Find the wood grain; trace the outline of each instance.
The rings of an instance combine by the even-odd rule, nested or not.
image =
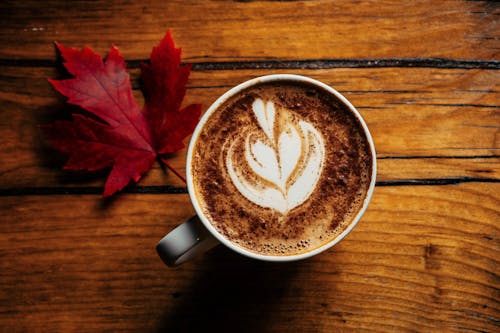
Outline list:
[[[200,258],[176,269],[166,269],[152,247],[162,235],[193,214],[186,195],[121,195],[119,199],[104,203],[96,195],[3,197],[0,203],[1,210],[11,212],[0,225],[0,323],[11,332],[33,331],[43,327],[43,331],[80,332],[100,331],[161,332],[181,332],[201,329],[228,332],[329,332],[340,330],[363,332],[432,332],[497,331],[500,318],[499,289],[499,184],[473,184],[453,186],[389,187],[376,188],[373,200],[364,218],[351,234],[334,248],[310,260],[280,265],[254,261],[240,257],[223,248],[217,248]]]
[[[497,70],[431,69],[397,68],[384,69],[349,69],[299,70],[295,73],[313,77],[333,86],[346,96],[361,112],[372,132],[379,159],[379,180],[431,178],[468,177],[499,178],[498,168],[500,141],[498,125],[500,121],[498,82]],[[92,186],[102,184],[103,174],[84,176],[67,173],[60,171],[65,156],[55,154],[46,144],[37,126],[64,117],[64,112],[79,111],[64,103],[64,98],[56,93],[47,82],[47,77],[61,77],[60,70],[52,67],[42,68],[2,66],[0,70],[0,104],[4,106],[0,116],[0,135],[4,141],[0,148],[3,162],[0,166],[0,188],[44,186]],[[185,103],[201,102],[204,110],[219,96],[233,86],[255,76],[285,72],[281,70],[240,70],[236,71],[192,71]],[[174,176],[161,170],[158,164],[150,171],[140,185],[167,185],[182,186],[181,182]],[[169,159],[172,165],[182,173],[185,169],[185,149]],[[142,103],[138,80],[139,73],[137,69],[131,69],[136,98]],[[384,160],[387,156],[398,158]],[[399,157],[413,157],[403,160]]]
[[[491,1],[188,1],[28,1],[0,1],[0,216],[0,332],[404,332],[500,332],[500,292],[500,200],[499,25],[500,5]],[[379,182],[367,212],[353,232],[333,248],[309,260],[281,265],[249,260],[220,246],[176,269],[165,268],[153,246],[167,232],[194,214],[182,181],[155,165],[137,186],[106,201],[99,198],[106,173],[70,174],[60,171],[65,158],[48,147],[36,126],[66,117],[73,109],[48,85],[47,78],[66,78],[53,46],[54,39],[71,47],[89,45],[103,56],[114,43],[127,59],[136,98],[142,103],[139,81],[139,66],[169,27],[182,50],[184,62],[194,63],[185,103],[201,102],[204,110],[226,90],[248,79],[264,74],[292,72],[316,78],[336,88],[357,106],[370,127],[377,149]],[[185,150],[170,158],[171,165],[185,172]]]
[[[499,51],[498,6],[493,3],[478,1],[419,1],[401,2],[379,1],[314,1],[270,2],[178,1],[127,2],[83,1],[76,5],[59,1],[44,1],[42,6],[38,1],[3,1],[0,5],[0,19],[3,24],[0,34],[0,59],[52,59],[53,55],[51,44],[54,40],[74,46],[90,45],[102,53],[112,44],[120,45],[127,59],[145,59],[167,29],[171,28],[178,44],[184,48],[185,59],[191,62],[269,59],[315,59],[426,58],[433,57],[467,59],[498,59]]]

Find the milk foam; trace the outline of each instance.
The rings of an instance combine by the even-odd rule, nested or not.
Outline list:
[[[243,135],[229,144],[225,160],[227,171],[234,185],[243,196],[252,202],[260,206],[273,209],[281,214],[285,214],[306,201],[313,192],[322,172],[325,156],[325,146],[323,138],[319,131],[311,124],[301,119],[291,111],[284,108],[276,109],[272,101],[265,102],[258,97],[252,104],[253,113],[259,126],[258,130],[242,128]],[[246,165],[238,165],[234,155],[239,149],[243,149]],[[252,172],[251,177],[244,172]]]

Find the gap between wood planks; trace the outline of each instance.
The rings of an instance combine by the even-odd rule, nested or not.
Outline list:
[[[63,195],[102,194],[104,188],[100,187],[17,187],[19,188],[0,189],[0,196],[12,196],[35,195]],[[462,183],[476,182],[485,183],[500,183],[500,179],[490,178],[462,177],[456,177],[454,178],[422,179],[405,179],[399,180],[377,181],[375,186],[431,186],[454,185]],[[121,193],[146,194],[188,194],[187,188],[183,187],[167,186],[130,186],[121,191]]]
[[[382,59],[320,59],[298,60],[271,60],[249,61],[207,62],[198,62],[192,63],[192,70],[196,71],[219,70],[258,69],[320,69],[343,68],[384,68],[393,67],[410,68],[414,67],[419,68],[438,68],[461,69],[500,69],[500,61],[492,60],[470,60],[438,58],[386,58]],[[30,67],[53,67],[59,64],[61,60],[27,59],[0,59],[0,65],[7,66]],[[128,68],[139,68],[141,63],[148,60],[130,60],[126,62]]]

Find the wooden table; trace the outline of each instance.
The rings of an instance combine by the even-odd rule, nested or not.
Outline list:
[[[500,216],[500,139],[499,92],[500,6],[492,2],[474,1],[253,2],[191,1],[68,2],[64,1],[8,1],[0,3],[0,187],[1,201],[0,246],[0,331],[5,332],[337,332],[500,332],[499,228]],[[163,266],[153,247],[164,234],[194,214],[183,183],[156,165],[141,181],[110,200],[100,199],[106,173],[80,175],[63,172],[64,157],[50,148],[36,126],[62,118],[70,108],[46,80],[65,76],[52,41],[79,48],[87,44],[103,55],[115,43],[127,59],[136,98],[141,99],[138,80],[140,64],[170,27],[178,45],[183,48],[183,61],[194,64],[185,103],[201,102],[204,110],[227,89],[249,78],[272,73],[296,73],[318,79],[337,89],[357,106],[373,133],[379,166],[378,181],[370,207],[356,229],[338,245],[313,259],[289,264],[270,264],[244,258],[218,247],[200,258],[174,269]],[[171,164],[185,173],[185,150],[172,157]]]

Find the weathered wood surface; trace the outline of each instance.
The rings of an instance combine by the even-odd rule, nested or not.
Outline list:
[[[492,70],[388,68],[364,69],[339,68],[324,70],[297,70],[296,73],[316,78],[338,89],[357,107],[364,117],[373,135],[380,160],[379,180],[452,177],[475,177],[498,178],[500,138],[497,125],[500,120],[500,112],[497,105],[500,95],[498,89],[498,71]],[[4,65],[0,73],[0,102],[6,107],[0,115],[0,136],[5,138],[0,150],[4,159],[0,169],[0,182],[5,187],[70,186],[102,184],[102,179],[91,183],[89,178],[82,184],[81,177],[69,174],[62,174],[60,169],[65,157],[51,154],[37,126],[42,123],[49,123],[76,109],[64,104],[64,98],[54,91],[47,81],[47,77],[61,77],[61,69],[53,68],[9,67]],[[204,110],[219,96],[231,87],[253,77],[281,71],[265,70],[240,70],[236,71],[193,71],[185,103],[201,102]],[[158,165],[142,180],[141,185],[182,185],[175,176],[165,175]],[[169,160],[181,173],[185,171],[185,150],[178,153]],[[137,99],[141,100],[137,69],[131,69]]]
[[[0,215],[0,332],[275,332],[500,332],[500,239],[499,30],[500,6],[494,2],[476,1],[292,1],[282,2],[168,1],[128,2],[2,1],[0,7]],[[163,235],[194,213],[182,182],[156,165],[137,185],[109,200],[99,198],[106,173],[78,175],[61,172],[64,157],[47,147],[36,126],[63,117],[69,108],[46,80],[65,77],[52,45],[54,40],[76,48],[87,44],[104,56],[111,44],[117,44],[128,61],[136,98],[141,99],[138,68],[169,27],[184,52],[184,61],[194,63],[185,103],[201,102],[205,110],[219,95],[236,84],[259,75],[290,72],[310,76],[333,86],[357,106],[370,127],[378,151],[378,184],[368,210],[356,229],[334,248],[307,261],[278,265],[249,260],[220,247],[176,269],[165,268],[153,248]],[[180,172],[185,172],[185,150],[169,159]]]
[[[381,187],[376,189],[371,207],[356,229],[335,248],[313,259],[290,264],[273,264],[257,262],[236,255],[223,248],[217,248],[196,260],[175,269],[166,269],[154,251],[154,245],[160,236],[194,213],[185,195],[155,195],[125,194],[103,206],[95,195],[4,197],[0,204],[2,209],[11,212],[0,225],[1,260],[0,265],[0,301],[2,326],[18,332],[32,331],[89,332],[110,330],[123,331],[184,332],[211,327],[214,331],[235,332],[333,332],[338,330],[376,332],[424,332],[497,331],[499,310],[498,271],[500,249],[498,245],[500,211],[498,201],[499,184],[463,184],[446,186],[421,186]]]
[[[75,3],[60,1],[3,1],[0,7],[0,20],[3,26],[0,35],[0,59],[53,59],[52,51],[46,47],[54,40],[74,45],[88,44],[103,52],[112,44],[120,46],[128,59],[146,59],[144,51],[149,51],[170,27],[177,41],[184,49],[185,59],[191,62],[278,59],[314,59],[427,58],[433,57],[465,59],[498,59],[499,28],[497,18],[500,10],[497,4],[479,1],[412,1],[404,2],[382,1],[247,1],[229,3],[225,1],[178,1],[96,2],[92,1]]]

